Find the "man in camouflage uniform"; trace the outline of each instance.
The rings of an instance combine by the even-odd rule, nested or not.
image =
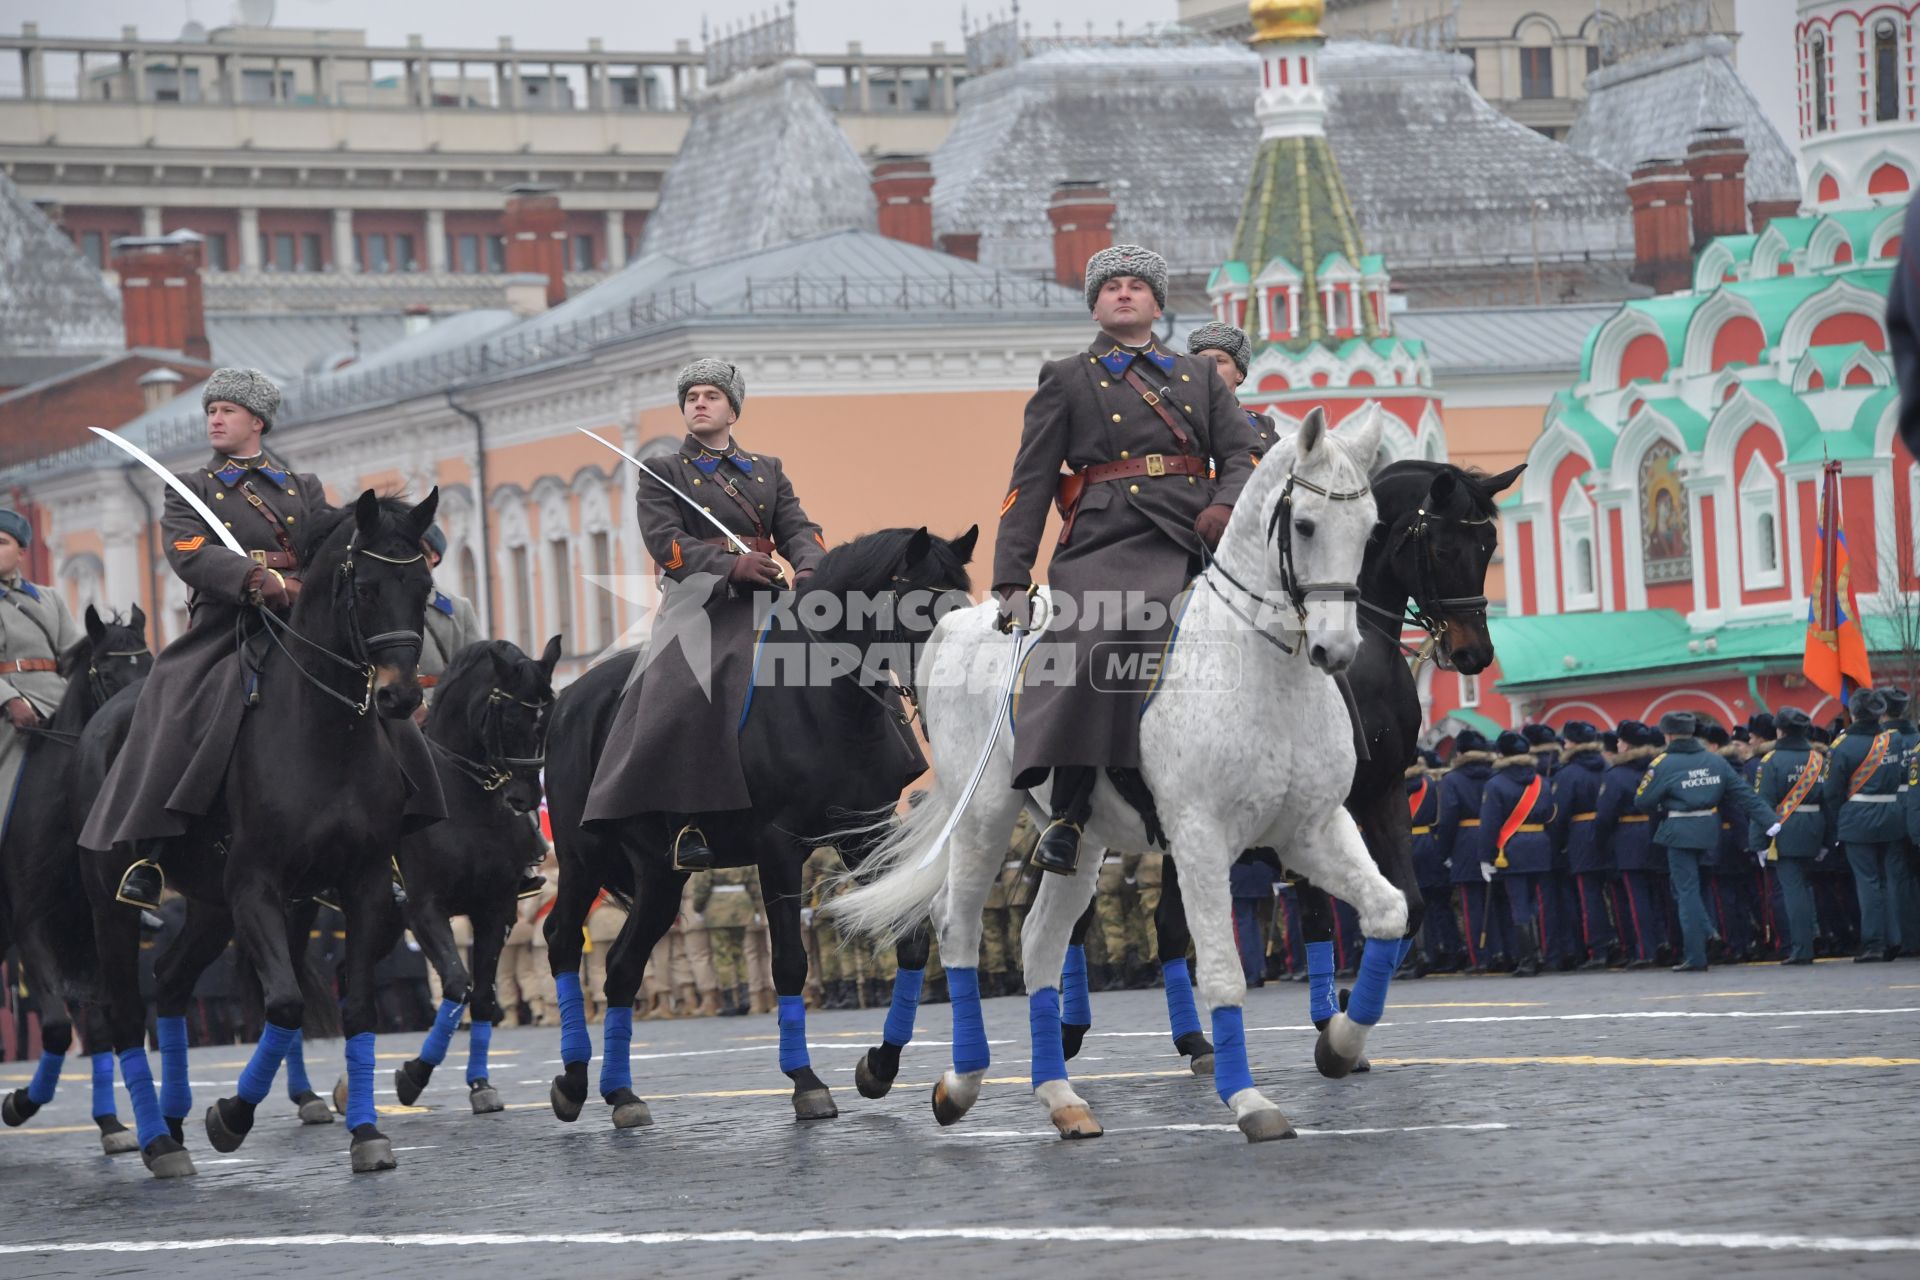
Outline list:
[[[837,894],[829,885],[842,868],[837,850],[824,846],[814,850],[803,865],[802,880],[803,910],[809,914],[816,952],[815,959],[820,989],[820,1008],[829,1010],[858,1008],[857,969],[854,951],[847,947],[833,919],[820,913]]]
[[[582,984],[588,1022],[600,1021],[605,1011],[605,989],[608,953],[624,925],[628,914],[624,906],[610,894],[602,893],[590,910],[585,925],[587,941],[583,965],[584,971]]]
[[[721,1016],[746,1015],[752,978],[746,960],[746,936],[755,915],[764,915],[755,867],[714,868],[703,900],[695,898],[706,925],[720,992]]]
[[[1105,852],[1098,872],[1095,902],[1096,918],[1103,945],[1104,962],[1090,973],[1090,985],[1099,990],[1130,988],[1137,984],[1150,930],[1142,927],[1137,877],[1142,858],[1141,853]]]
[[[983,923],[981,950],[981,995],[988,996],[1015,994],[1022,990],[1021,925],[1032,896],[1027,857],[1037,836],[1024,808],[1018,817],[1003,866],[988,895]]]

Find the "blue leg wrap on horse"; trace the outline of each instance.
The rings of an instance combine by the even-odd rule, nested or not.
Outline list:
[[[169,1130],[159,1104],[146,1052],[143,1047],[123,1051],[119,1056],[121,1076],[126,1086],[135,1118],[137,1139],[143,1149],[159,1137],[169,1136]]]
[[[1067,948],[1062,977],[1062,1022],[1078,1026],[1091,1026],[1092,1022],[1089,997],[1088,969],[1084,945],[1071,945]]]
[[[268,1022],[263,1027],[262,1037],[238,1081],[236,1093],[242,1100],[257,1105],[267,1097],[296,1030]]]
[[[1216,1055],[1215,1076],[1217,1090],[1223,1102],[1230,1102],[1231,1097],[1239,1091],[1253,1087],[1247,1056],[1242,1008],[1235,1006],[1222,1006],[1212,1009],[1212,1029]]]
[[[375,1035],[371,1032],[362,1032],[347,1039],[345,1050],[348,1084],[348,1100],[346,1123],[349,1130],[365,1125],[373,1125],[376,1121],[373,1087],[375,1052]]]
[[[478,1080],[487,1078],[489,1074],[488,1057],[493,1024],[476,1020],[470,1024],[469,1055],[465,1078],[469,1085]]]
[[[157,1017],[156,1031],[161,1067],[160,1098],[163,1114],[174,1119],[185,1119],[192,1112],[192,1099],[188,1063],[188,1032],[185,1017]]]
[[[910,1043],[914,1029],[918,1004],[923,986],[924,970],[900,968],[896,972],[889,1011],[883,1027],[883,1042],[889,1045],[904,1046]]]
[[[961,1073],[984,1070],[991,1062],[980,1001],[977,967],[949,967],[947,971],[949,997],[952,1010],[953,1036],[953,1069]]]
[[[114,1058],[111,1052],[102,1051],[91,1055],[92,1089],[91,1114],[96,1117],[117,1115],[117,1108],[114,1093]]]
[[[38,1105],[45,1105],[53,1100],[65,1059],[65,1054],[43,1051],[26,1090],[28,1099]]]
[[[1162,967],[1171,1034],[1176,1044],[1184,1035],[1201,1032],[1201,1028],[1186,959],[1163,962]]]
[[[1360,967],[1349,998],[1347,1015],[1354,1023],[1370,1027],[1377,1023],[1383,1014],[1388,986],[1403,953],[1400,939],[1367,938]]]
[[[603,1096],[619,1089],[630,1089],[632,1084],[630,1057],[633,1011],[631,1006],[609,1007],[605,1012],[603,1022],[603,1047],[604,1057],[600,1075],[600,1091]]]
[[[1332,1017],[1338,1010],[1335,987],[1334,943],[1330,942],[1310,942],[1306,944],[1310,1009],[1310,1019],[1317,1023]]]
[[[421,1061],[436,1067],[443,1063],[465,1007],[464,1002],[443,998],[431,1027],[428,1032],[418,1055]]]
[[[1032,1084],[1036,1089],[1046,1082],[1067,1079],[1067,1069],[1063,1051],[1061,1031],[1060,993],[1056,989],[1049,987],[1032,992],[1029,997]]]
[[[779,1067],[783,1073],[811,1067],[806,1034],[804,997],[786,995],[778,996],[777,1019],[779,1031]]]
[[[578,974],[560,974],[555,981],[557,997],[561,1018],[561,1051],[563,1064],[585,1063],[591,1060],[591,1043],[585,1018],[583,994]]]
[[[293,1040],[289,1047],[285,1061],[288,1097],[296,1101],[304,1095],[313,1092],[304,1060],[304,1037],[301,1031],[296,1030]]]

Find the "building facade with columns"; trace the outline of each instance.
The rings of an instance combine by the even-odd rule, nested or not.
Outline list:
[[[1528,455],[1529,469],[1502,512],[1508,615],[1494,620],[1497,665],[1477,678],[1423,672],[1435,724],[1654,718],[1674,707],[1704,710],[1728,725],[1788,703],[1825,718],[1838,709],[1800,674],[1824,468],[1837,461],[1853,588],[1880,676],[1911,683],[1920,651],[1920,579],[1914,575],[1920,526],[1920,470],[1897,436],[1898,394],[1883,315],[1907,206],[1920,171],[1920,124],[1910,91],[1908,16],[1892,19],[1897,54],[1876,62],[1869,52],[1882,19],[1827,0],[1800,5],[1806,198],[1796,215],[1756,220],[1739,190],[1745,153],[1717,130],[1696,135],[1678,158],[1647,157],[1631,186],[1646,267],[1664,291],[1621,307],[1591,332],[1578,380],[1556,398]]]

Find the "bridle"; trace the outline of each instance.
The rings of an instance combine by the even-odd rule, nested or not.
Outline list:
[[[151,649],[143,644],[139,649],[102,652],[92,655],[87,671],[88,687],[96,709],[103,705],[113,695],[106,689],[104,677],[100,669],[101,660],[124,658],[131,664],[137,664],[140,657],[151,657]]]
[[[1295,562],[1292,528],[1292,513],[1296,486],[1333,501],[1354,501],[1367,497],[1372,491],[1368,481],[1355,490],[1331,490],[1290,471],[1268,522],[1267,541],[1276,544],[1279,555],[1283,588],[1304,630],[1309,598],[1336,597],[1347,604],[1359,599],[1358,582],[1320,582],[1300,580]],[[1236,579],[1218,559],[1209,554],[1200,578],[1207,581],[1235,616],[1265,640],[1292,656],[1297,650],[1241,611],[1210,577],[1216,572],[1246,597],[1265,603],[1266,596]]]
[[[265,607],[257,610],[273,643],[309,684],[362,717],[372,708],[377,672],[373,657],[388,650],[411,648],[417,656],[422,644],[422,633],[416,630],[394,630],[366,636],[360,620],[355,589],[355,556],[364,556],[390,565],[403,566],[423,561],[424,551],[404,558],[386,556],[357,546],[358,529],[354,531],[334,577],[333,595],[336,612],[344,599],[349,652],[345,656],[307,637]],[[364,677],[366,689],[358,700],[338,692],[300,662],[280,637],[291,637],[336,665]]]
[[[537,770],[544,767],[545,723],[542,715],[555,703],[551,697],[533,701],[518,698],[496,686],[489,691],[481,717],[479,734],[483,756],[479,761],[458,753],[429,737],[430,745],[448,759],[458,771],[489,793],[499,790],[510,782],[516,769]],[[539,728],[537,744],[540,754],[531,756],[512,756],[505,753],[499,714],[509,702],[534,710]]]
[[[903,728],[910,728],[920,713],[920,703],[912,672],[913,663],[909,661],[904,676],[895,668],[895,687],[903,704],[898,708],[890,704],[882,693],[877,692],[858,676],[860,668],[848,673],[835,673],[836,680],[843,674],[853,678],[853,687],[883,710],[888,717]],[[898,574],[892,574],[886,593],[893,601],[893,625],[878,639],[881,646],[902,643],[912,646],[918,644],[901,625],[901,583],[910,591],[924,590],[934,592],[936,600],[955,588],[936,591],[933,587],[919,585]],[[822,637],[808,626],[796,607],[790,615],[801,632],[813,643],[825,643]],[[796,583],[793,589],[798,593],[802,589]]]
[[[1410,656],[1426,657],[1437,649],[1444,626],[1451,621],[1485,616],[1489,603],[1486,596],[1445,596],[1437,594],[1435,551],[1433,543],[1434,525],[1443,522],[1469,527],[1494,524],[1494,517],[1454,517],[1431,513],[1421,506],[1387,551],[1389,559],[1410,543],[1416,550],[1414,565],[1415,584],[1409,603],[1401,615],[1362,600],[1359,607],[1386,623],[1367,621],[1405,650],[1406,646],[1400,641],[1398,629],[1411,622],[1429,635],[1429,644]],[[1397,629],[1389,633],[1386,624],[1391,624]]]

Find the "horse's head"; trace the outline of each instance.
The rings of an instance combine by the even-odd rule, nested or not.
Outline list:
[[[1498,542],[1498,517],[1495,496],[1510,486],[1526,468],[1524,464],[1494,476],[1445,465],[1436,468],[1412,509],[1385,515],[1383,566],[1395,594],[1410,599],[1420,623],[1435,636],[1439,665],[1471,675],[1487,669],[1495,654],[1487,619],[1485,577]],[[1417,487],[1425,471],[1407,477]],[[1390,489],[1383,474],[1380,487],[1383,494]]]
[[[419,543],[433,519],[438,499],[437,487],[416,505],[394,497],[381,497],[370,489],[333,519],[316,520],[303,569],[303,588],[292,619],[297,629],[315,641],[324,636],[338,656],[370,670],[372,705],[384,718],[409,718],[423,700],[417,672],[427,601],[432,589],[432,576]]]
[[[514,812],[524,814],[539,808],[548,719],[554,702],[552,675],[561,654],[561,637],[551,637],[538,660],[532,659],[511,643],[496,640],[484,646],[488,683],[476,708],[469,693],[466,709],[469,724],[476,732],[480,761],[506,778],[502,796]]]
[[[1252,504],[1265,537],[1269,582],[1276,585],[1301,621],[1308,656],[1315,665],[1333,674],[1346,669],[1361,644],[1354,605],[1365,548],[1377,515],[1367,475],[1381,438],[1383,409],[1370,401],[1336,431],[1328,427],[1322,409],[1311,409],[1300,431],[1266,455],[1235,507]],[[1236,540],[1258,535],[1245,521],[1233,521],[1227,536]]]
[[[832,593],[844,599],[849,629],[862,618],[892,617],[892,624],[883,629],[892,637],[923,640],[948,609],[967,605],[971,582],[967,567],[978,539],[978,525],[950,540],[931,534],[926,527],[885,529],[865,534],[830,551],[807,584],[807,591]]]
[[[124,621],[118,613],[104,619],[92,604],[87,607],[84,615],[85,637],[58,658],[58,672],[70,682],[84,674],[90,710],[96,710],[115,694],[147,675],[154,659],[145,635],[146,617],[137,602]]]

